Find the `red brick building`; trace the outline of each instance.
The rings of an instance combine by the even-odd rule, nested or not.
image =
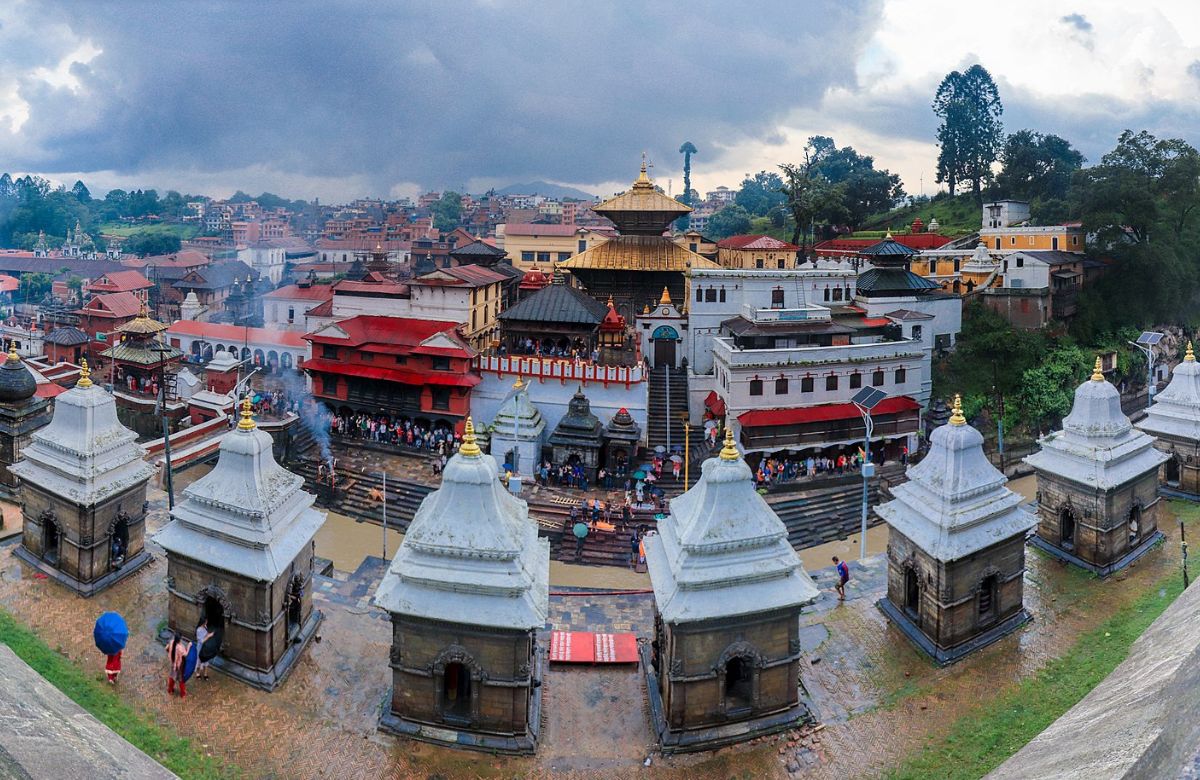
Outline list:
[[[84,285],[83,290],[86,295],[95,295],[124,292],[131,292],[143,303],[149,303],[148,291],[155,286],[138,270],[129,270],[108,272],[88,284]]]
[[[311,353],[302,366],[311,378],[313,396],[344,417],[359,412],[411,420],[426,427],[450,427],[459,432],[470,409],[470,390],[481,381],[470,365],[476,353],[469,348],[453,323],[396,317],[362,315],[328,325],[305,336]]]

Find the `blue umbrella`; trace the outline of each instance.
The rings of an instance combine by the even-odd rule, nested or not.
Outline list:
[[[121,615],[115,612],[105,612],[97,619],[93,633],[95,644],[100,651],[106,655],[114,655],[124,649],[129,635],[127,626]]]
[[[182,674],[184,683],[193,676],[199,661],[199,650],[198,643],[193,642],[185,659],[183,665]]]

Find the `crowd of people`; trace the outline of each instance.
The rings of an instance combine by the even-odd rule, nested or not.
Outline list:
[[[425,426],[408,419],[399,418],[393,419],[385,415],[373,415],[360,412],[350,415],[332,414],[329,420],[330,433],[339,437],[396,446],[403,446],[443,455],[451,454],[461,440],[461,436],[448,427],[440,426]]]
[[[827,456],[818,456],[810,455],[806,457],[783,455],[776,455],[763,458],[755,470],[755,480],[759,487],[768,487],[772,484],[794,481],[798,479],[828,475],[854,474],[859,472],[864,456],[862,448]],[[872,461],[878,466],[885,462],[884,452],[877,451],[872,453]],[[902,446],[900,454],[900,462],[906,465],[908,457],[908,446]]]
[[[512,349],[511,354],[527,356],[533,356],[579,360],[585,360],[590,358],[592,362],[599,362],[599,352],[595,349],[588,350],[587,346],[580,339],[576,339],[573,345],[550,339],[523,338],[518,340]],[[508,345],[502,343],[498,349],[501,356],[510,354]]]

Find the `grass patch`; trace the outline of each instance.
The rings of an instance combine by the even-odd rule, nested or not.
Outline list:
[[[137,233],[178,235],[181,240],[187,240],[196,236],[200,231],[200,227],[195,224],[163,223],[129,224],[114,222],[101,224],[99,233],[127,237]]]
[[[120,699],[115,690],[102,681],[94,679],[71,660],[54,651],[32,632],[0,608],[0,641],[9,646],[16,654],[65,695],[129,742],[182,777],[203,780],[240,777],[240,773],[233,767],[215,758],[204,755],[189,739],[180,737],[141,714]]]
[[[1055,660],[1011,690],[956,721],[948,735],[939,741],[925,747],[887,775],[892,780],[912,780],[934,778],[950,780],[982,777],[1016,752],[1086,695],[1127,656],[1131,645],[1183,590],[1179,573],[1173,573],[1158,580],[1135,602],[1119,610],[1102,625],[1081,637],[1064,657]]]

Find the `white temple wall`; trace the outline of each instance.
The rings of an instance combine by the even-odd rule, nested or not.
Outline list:
[[[590,403],[592,412],[605,427],[620,408],[626,408],[641,429],[644,441],[647,426],[648,404],[648,385],[644,381],[631,384],[627,389],[624,383],[610,382],[606,388],[602,382],[589,382],[582,388]],[[579,383],[550,379],[542,382],[535,378],[525,377],[530,401],[538,408],[545,422],[547,438],[567,413],[569,401],[579,388]],[[471,391],[471,414],[478,425],[490,425],[504,400],[512,391],[514,376],[483,373],[482,382]]]

